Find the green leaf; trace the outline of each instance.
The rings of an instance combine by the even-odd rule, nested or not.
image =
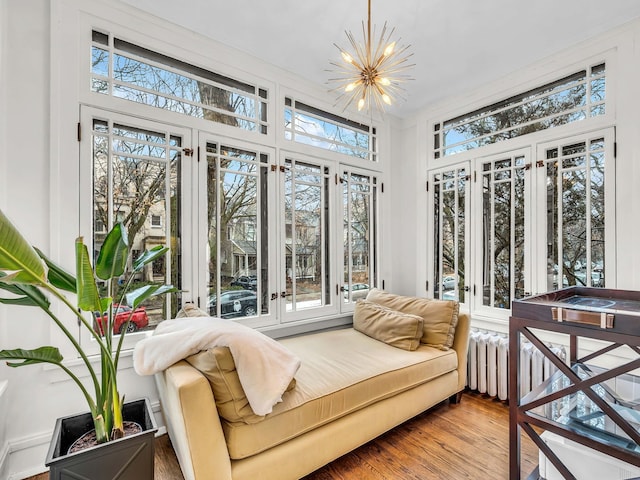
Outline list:
[[[147,250],[140,255],[135,261],[133,265],[133,271],[137,272],[141,271],[144,266],[150,263],[166,254],[169,250],[169,248],[161,245],[159,245],[149,250]]]
[[[18,271],[15,275],[4,277],[6,282],[38,285],[46,283],[46,267],[44,263],[37,253],[9,220],[4,213],[0,209],[0,271]]]
[[[168,285],[150,284],[152,285],[146,285],[135,290],[127,294],[126,297],[127,304],[130,305],[132,309],[136,308],[146,300],[153,297],[167,293],[179,291],[175,287]]]
[[[101,305],[100,298],[93,271],[91,267],[90,259],[87,247],[83,242],[83,238],[79,237],[76,241],[76,267],[77,289],[77,298],[78,306],[81,310],[93,312],[97,311],[101,311]]]
[[[7,284],[0,281],[0,288],[13,294],[17,297],[7,298],[0,298],[0,303],[27,306],[38,306],[44,309],[49,309],[50,303],[46,296],[36,287],[32,285],[22,284]],[[2,274],[0,272],[0,278],[2,278]]]
[[[125,272],[129,250],[126,229],[122,223],[117,223],[107,235],[101,248],[96,263],[96,276],[103,280],[107,280],[122,276]]]
[[[34,247],[34,248],[37,253],[46,264],[48,268],[48,280],[55,287],[69,292],[76,293],[77,290],[75,277],[58,265],[53,262],[42,252],[38,248]]]
[[[58,348],[50,346],[45,346],[32,350],[19,349],[9,350],[0,350],[0,360],[24,360],[21,362],[11,362],[7,361],[7,365],[11,367],[17,367],[40,363],[50,363],[60,365],[64,357],[60,353]]]

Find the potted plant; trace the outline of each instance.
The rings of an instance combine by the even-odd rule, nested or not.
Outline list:
[[[124,455],[123,462],[133,463],[131,456],[141,447],[121,447],[122,442],[137,435],[125,436],[125,420],[132,415],[132,420],[151,430],[141,432],[152,443],[156,428],[147,400],[124,405],[124,398],[118,390],[117,373],[123,342],[131,316],[141,303],[152,297],[176,291],[172,286],[152,284],[129,291],[135,275],[143,270],[145,266],[167,253],[168,248],[160,246],[144,252],[127,271],[129,248],[125,225],[118,224],[107,234],[94,266],[81,236],[75,243],[75,276],[49,260],[41,251],[31,246],[0,209],[0,289],[10,292],[9,296],[0,296],[0,303],[22,306],[35,306],[43,310],[64,335],[82,361],[88,374],[90,387],[85,387],[80,378],[65,366],[60,350],[53,346],[44,346],[31,350],[22,349],[0,350],[0,358],[12,367],[46,363],[58,366],[67,373],[85,397],[89,410],[87,414],[58,420],[47,461],[50,468],[50,479],[59,478],[65,470],[75,472],[75,478],[109,479],[113,478],[126,479],[153,478],[153,442],[151,446],[150,475],[141,473],[146,467],[133,467],[131,472],[117,463],[118,451]],[[62,303],[94,339],[99,349],[99,367],[95,366],[75,336],[51,307],[50,299]],[[75,453],[67,453],[69,442],[93,428],[97,446]],[[119,328],[120,337],[114,331],[116,311],[114,305],[125,305],[131,307],[129,317]],[[105,461],[104,466],[94,465],[84,458],[92,453]],[[149,448],[139,463],[148,464]],[[75,295],[75,303],[67,298],[68,293]],[[109,449],[96,454],[96,450],[103,447]]]

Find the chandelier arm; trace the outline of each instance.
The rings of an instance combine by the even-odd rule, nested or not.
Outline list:
[[[345,32],[355,52],[355,57],[351,56],[352,60],[351,65],[355,66],[358,70],[362,70],[366,64],[366,56],[361,47],[356,41],[352,34],[349,32]]]
[[[389,34],[385,37],[385,33],[387,29],[387,22],[385,22],[383,26],[381,34],[376,47],[375,55],[372,57],[376,59],[374,67],[372,68],[377,68],[381,61],[385,58],[384,51],[392,36],[395,29],[394,27]]]
[[[408,61],[409,57],[402,57],[404,58],[392,59],[391,63],[383,65],[385,71],[391,73],[391,72],[395,73],[415,66],[415,64],[403,65],[402,64]]]

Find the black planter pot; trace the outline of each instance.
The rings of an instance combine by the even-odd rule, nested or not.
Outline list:
[[[64,417],[57,420],[45,465],[50,467],[49,479],[55,480],[145,480],[154,478],[154,437],[157,427],[148,400],[144,399],[125,403],[123,409],[123,417],[125,421],[132,421],[142,425],[143,432],[126,436],[120,439],[99,445],[71,454],[66,453],[73,442],[81,436],[94,428],[92,418],[90,413]]]

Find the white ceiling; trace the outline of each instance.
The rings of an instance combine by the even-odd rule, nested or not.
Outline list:
[[[388,112],[402,117],[448,96],[478,87],[599,33],[604,32],[640,16],[640,0],[372,0],[372,23],[380,27],[386,21],[397,30],[393,38],[401,37],[400,44],[410,44],[416,66],[410,71],[415,80],[406,84],[406,101],[392,107]],[[253,55],[322,85],[330,78],[330,62],[341,59],[334,43],[347,47],[345,30],[352,31],[359,41],[362,37],[362,21],[367,19],[367,0],[121,0],[127,3]]]

